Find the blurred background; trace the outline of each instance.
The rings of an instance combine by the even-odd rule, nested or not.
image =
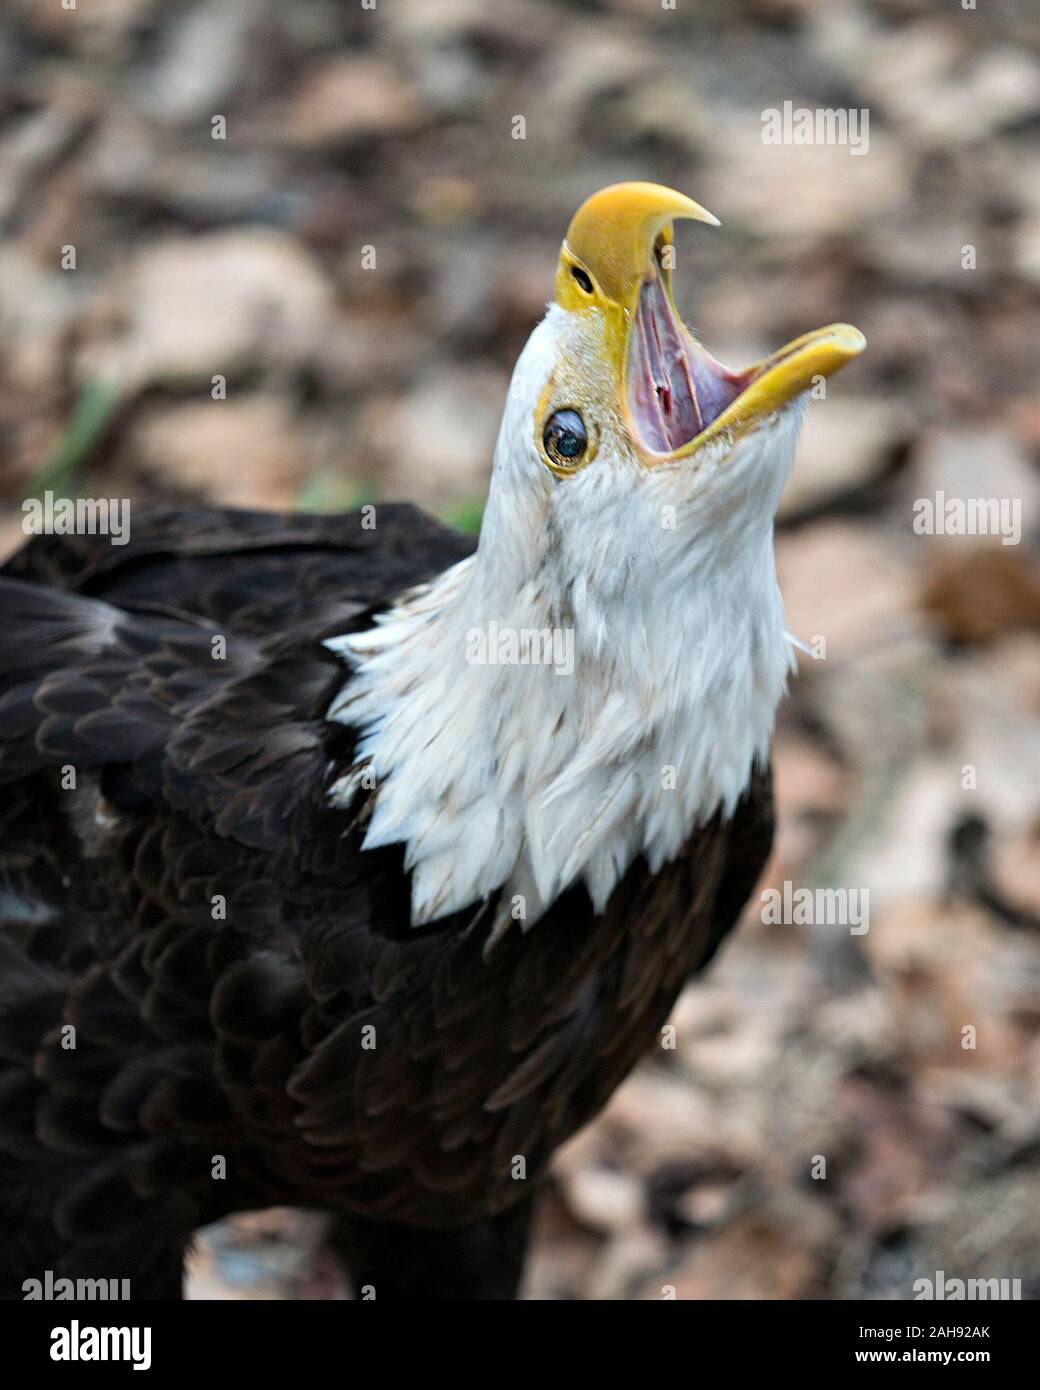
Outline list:
[[[827,656],[801,659],[774,748],[781,829],[767,884],[868,889],[869,932],[763,924],[758,901],[710,974],[678,1004],[676,1051],[656,1053],[559,1157],[539,1221],[527,1294],[559,1298],[805,1298],[910,1298],[917,1278],[1020,1278],[1022,1298],[1040,1296],[1040,588],[1036,546],[1040,472],[1040,17],[1032,0],[985,0],[976,11],[949,0],[574,0],[383,0],[278,4],[273,0],[6,0],[0,35],[0,543],[5,555],[23,541],[21,500],[45,490],[150,503],[203,499],[246,507],[338,510],[381,498],[411,498],[468,530],[478,526],[497,423],[512,363],[550,295],[559,240],[578,202],[606,182],[639,177],[675,185],[716,212],[722,229],[680,227],[675,289],[684,317],[721,359],[740,367],[809,328],[844,319],[864,330],[870,348],[813,404],[778,526],[777,557],[790,629]],[[316,1215],[280,1211],[246,1216],[204,1234],[190,1279],[193,1297],[343,1297]],[[783,105],[869,110],[869,149],[762,143],[763,111]],[[1022,541],[914,533],[914,502],[937,495],[1018,502]]]

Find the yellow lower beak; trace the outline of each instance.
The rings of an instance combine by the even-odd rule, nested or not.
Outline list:
[[[867,341],[861,331],[848,324],[838,323],[802,335],[756,365],[749,383],[726,408],[686,445],[675,451],[672,457],[685,457],[720,435],[727,433],[734,438],[748,431],[758,422],[838,370],[864,350]]]

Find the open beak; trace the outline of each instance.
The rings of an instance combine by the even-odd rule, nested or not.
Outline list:
[[[627,182],[606,188],[589,198],[573,217],[562,247],[556,282],[557,302],[567,310],[599,313],[624,415],[633,441],[648,466],[689,457],[721,433],[734,440],[864,350],[865,338],[848,324],[833,324],[806,334],[740,372],[725,367],[694,339],[678,316],[672,293],[672,224],[677,217],[718,224],[716,219],[696,202],[660,185]]]

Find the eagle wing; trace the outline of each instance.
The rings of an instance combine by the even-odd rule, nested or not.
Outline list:
[[[194,1227],[227,1211],[278,1201],[314,1204],[429,1226],[462,1224],[517,1201],[516,1157],[534,1177],[559,1143],[594,1113],[656,1036],[686,978],[705,964],[736,919],[768,855],[773,818],[768,773],[757,774],[733,818],[701,828],[681,857],[655,875],[637,860],[599,918],[581,888],[564,893],[530,934],[508,933],[487,957],[483,903],[417,931],[409,923],[409,881],[400,847],[362,852],[366,796],[345,810],[328,804],[330,779],[351,763],[355,733],[323,717],[345,674],[323,639],[366,626],[394,597],[468,555],[473,544],[408,507],[379,507],[373,531],[358,516],[314,517],[180,510],[135,520],[131,543],[117,548],[102,537],[36,537],[0,575],[0,781],[6,785],[0,824],[0,1156],[5,1157],[0,1225],[18,1225],[35,1269],[96,1261],[121,1231],[119,1257],[140,1270],[159,1230],[183,1241]],[[213,1180],[215,1155],[226,1159],[227,1177]]]

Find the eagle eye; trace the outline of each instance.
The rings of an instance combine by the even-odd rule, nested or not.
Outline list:
[[[576,468],[585,454],[588,441],[584,423],[579,412],[571,408],[555,411],[546,424],[543,435],[543,443],[548,457],[558,468]]]

